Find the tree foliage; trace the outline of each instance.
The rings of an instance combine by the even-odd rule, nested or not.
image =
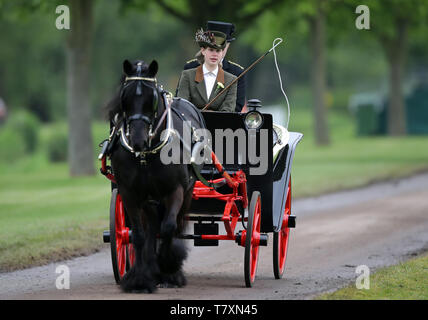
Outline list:
[[[281,37],[285,40],[277,49],[283,80],[288,89],[308,85],[310,81],[312,52],[309,46],[310,32],[309,20],[314,17],[316,0],[288,1],[261,0],[241,1],[209,0],[205,1],[187,0],[114,0],[108,1],[95,1],[94,15],[93,59],[89,67],[91,76],[90,105],[93,116],[100,117],[102,107],[115,92],[121,72],[121,63],[125,58],[149,60],[156,59],[160,62],[159,80],[169,91],[174,91],[184,62],[192,57],[198,49],[192,38],[196,28],[205,27],[206,20],[224,20],[236,23],[238,41],[234,42],[228,55],[243,66],[247,66],[270,47],[274,38]],[[416,0],[365,0],[371,11],[371,29],[362,31],[355,29],[356,6],[362,3],[356,0],[329,0],[323,2],[326,18],[325,35],[327,92],[339,87],[351,92],[358,90],[378,90],[387,74],[386,70],[395,64],[389,63],[389,56],[403,47],[410,59],[413,70],[421,70],[421,65],[425,65],[428,49],[426,41],[427,2]],[[43,122],[66,117],[66,82],[65,45],[68,32],[55,29],[55,7],[59,4],[69,4],[71,0],[0,0],[0,36],[2,43],[0,54],[0,93],[10,109],[25,108],[35,112]],[[272,55],[268,55],[263,62],[249,73],[247,79],[250,97],[260,97],[269,103],[275,103],[280,97],[277,78],[273,76],[274,70]],[[404,47],[394,42],[398,31],[397,26],[406,26],[408,36],[407,43]],[[402,69],[403,78],[409,69]],[[345,97],[341,107],[346,107]]]
[[[407,133],[406,124],[406,115],[403,88],[403,83],[408,52],[409,52],[409,40],[411,33],[422,27],[427,28],[428,6],[428,1],[410,0],[405,1],[401,0],[370,0],[365,3],[370,9],[370,18],[371,26],[368,34],[378,40],[382,47],[387,61],[389,65],[389,81],[388,126],[388,132],[392,135],[403,135]],[[357,5],[358,0],[346,0],[347,4]]]
[[[65,68],[64,57],[65,53],[62,44],[65,38],[63,33],[55,32],[54,23],[55,1],[0,1],[0,37],[2,41],[2,50],[0,50],[0,59],[2,67],[0,69],[0,94],[10,108],[23,107],[33,112],[43,121],[48,121],[58,118],[63,112],[57,107],[63,105],[65,85],[63,69]]]
[[[264,22],[269,26],[263,28],[269,32],[273,30],[279,30],[289,34],[294,35],[294,39],[300,37],[306,40],[302,47],[308,52],[308,62],[310,66],[309,79],[308,79],[312,86],[312,101],[314,118],[313,122],[315,135],[316,144],[328,144],[330,139],[327,122],[326,95],[327,80],[326,65],[327,61],[325,52],[326,46],[326,16],[329,10],[332,2],[309,0],[294,2],[289,1],[278,11],[266,13],[271,17],[265,18]],[[286,36],[286,46],[291,45]]]
[[[211,20],[231,21],[237,25],[238,30],[243,31],[250,27],[261,14],[266,11],[277,7],[283,3],[283,0],[212,0],[203,1],[197,0],[122,0],[122,4],[124,8],[137,8],[143,10],[147,10],[150,5],[155,4],[161,8],[165,13],[176,18],[185,24],[190,26],[195,29],[201,27],[205,27],[206,21]]]

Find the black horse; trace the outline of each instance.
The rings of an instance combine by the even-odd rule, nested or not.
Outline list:
[[[168,112],[168,103],[163,90],[157,85],[155,77],[158,70],[158,63],[154,60],[148,65],[142,61],[130,62],[126,59],[123,64],[124,74],[120,91],[109,105],[109,116],[118,142],[114,146],[111,153],[111,162],[119,192],[122,197],[132,230],[132,241],[136,256],[134,264],[121,281],[121,286],[124,291],[154,292],[158,285],[165,287],[183,286],[187,283],[181,268],[187,253],[183,240],[178,238],[185,226],[184,216],[190,205],[195,179],[194,173],[190,164],[164,164],[161,160],[160,152],[167,141],[162,140],[161,131],[167,129],[170,123],[178,133],[182,133],[183,119],[178,112]],[[190,109],[195,108],[185,100],[174,99],[174,104],[187,104]],[[181,144],[180,152],[183,153],[183,145]]]

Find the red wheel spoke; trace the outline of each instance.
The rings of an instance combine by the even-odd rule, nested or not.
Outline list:
[[[290,230],[288,226],[288,219],[291,214],[291,177],[287,189],[287,196],[283,216],[281,228],[278,232],[274,232],[274,251],[273,260],[274,274],[276,279],[280,279],[283,275],[285,268],[286,259],[287,255]]]
[[[132,244],[130,244],[128,245],[129,261],[131,266],[133,266],[135,261],[135,252]]]
[[[245,265],[244,269],[246,286],[251,287],[255,279],[257,268],[259,249],[260,234],[261,222],[261,200],[259,191],[254,191],[251,198],[251,202],[249,212],[248,223],[246,232],[245,249]]]
[[[111,239],[110,239],[112,263],[114,276],[117,283],[119,283],[125,274],[127,270],[127,265],[128,247],[128,239],[127,235],[128,229],[126,226],[125,217],[125,212],[121,196],[118,193],[117,189],[112,190],[112,197],[110,207],[110,233]]]
[[[121,244],[118,248],[118,262],[119,272],[121,276],[123,276],[125,272],[126,266],[126,254],[125,247],[122,245]]]

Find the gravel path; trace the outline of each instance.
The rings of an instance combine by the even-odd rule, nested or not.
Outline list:
[[[189,240],[190,254],[185,266],[188,283],[187,287],[174,289],[159,289],[156,294],[123,294],[113,280],[109,246],[97,254],[35,268],[0,274],[0,299],[211,299],[310,299],[322,292],[335,290],[356,280],[356,266],[367,265],[372,273],[378,268],[403,261],[428,249],[428,173],[408,178],[374,185],[364,188],[293,201],[292,209],[297,218],[297,229],[292,229],[285,276],[280,280],[274,280],[272,268],[272,233],[268,247],[261,247],[256,281],[253,288],[245,288],[243,273],[243,263],[244,249],[229,241],[222,241],[218,247],[193,247]],[[70,269],[70,289],[58,290],[55,285],[57,277],[56,268],[64,264]]]

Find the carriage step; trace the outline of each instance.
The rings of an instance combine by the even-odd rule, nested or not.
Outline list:
[[[268,241],[269,237],[268,234],[265,234],[261,233],[260,236],[259,245],[262,246],[266,246],[268,245]]]
[[[195,223],[194,226],[194,234],[195,236],[206,235],[218,235],[219,233],[219,225],[216,223]],[[210,240],[202,239],[199,237],[195,237],[194,240],[194,246],[218,246],[220,241],[216,240]]]
[[[288,218],[288,228],[295,228],[296,226],[296,216],[292,215],[291,214]]]
[[[109,243],[110,241],[110,231],[106,230],[104,231],[103,232],[103,242],[105,243]]]

